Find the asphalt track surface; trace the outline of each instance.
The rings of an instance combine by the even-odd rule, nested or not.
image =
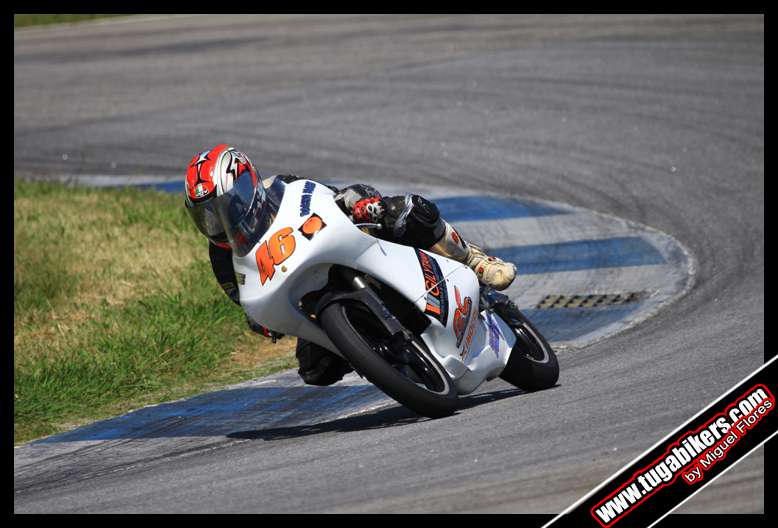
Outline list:
[[[567,203],[644,224],[668,233],[688,248],[695,260],[694,285],[686,295],[646,321],[614,337],[560,355],[561,383],[549,391],[523,395],[497,381],[450,419],[421,420],[394,406],[313,427],[290,428],[270,434],[243,434],[211,447],[91,473],[87,469],[15,481],[15,512],[188,512],[560,512],[764,362],[764,19],[760,16],[341,17],[325,16],[192,17],[187,15],[16,32],[14,38],[14,169],[17,176],[46,178],[176,176],[194,152],[222,141],[239,145],[269,172],[291,172],[323,179],[489,190],[503,195]],[[764,457],[762,448],[682,507],[683,512],[764,512]]]

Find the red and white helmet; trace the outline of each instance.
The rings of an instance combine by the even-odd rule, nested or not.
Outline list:
[[[224,218],[220,216],[217,205],[217,198],[224,196],[233,191],[237,182],[241,181],[241,187],[257,194],[253,199],[260,207],[265,199],[265,192],[260,177],[248,157],[236,149],[225,144],[220,144],[195,156],[189,164],[185,181],[185,205],[199,231],[205,235],[213,243],[224,248],[230,248]]]

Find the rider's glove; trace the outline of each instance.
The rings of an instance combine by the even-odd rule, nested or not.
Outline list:
[[[246,318],[249,328],[253,331],[265,337],[271,338],[273,343],[278,339],[284,336],[283,334],[273,331],[266,327],[257,323],[252,320],[247,316]]]
[[[385,203],[381,197],[372,197],[362,199],[356,202],[352,209],[352,217],[355,223],[380,223],[385,213],[386,209]]]

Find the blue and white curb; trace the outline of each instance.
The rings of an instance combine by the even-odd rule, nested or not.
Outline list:
[[[506,292],[558,350],[583,347],[622,331],[655,314],[661,307],[685,294],[693,286],[695,265],[693,258],[685,247],[672,237],[655,229],[616,217],[561,203],[462,191],[452,192],[441,188],[429,187],[412,191],[426,195],[437,204],[443,217],[455,226],[465,239],[482,246],[488,253],[517,264],[518,277]],[[588,308],[535,308],[546,295],[578,295],[619,294],[643,291],[646,296],[636,303]],[[379,189],[387,194],[406,192],[383,185]]]
[[[506,292],[559,350],[583,347],[631,327],[657,312],[662,306],[683,295],[693,285],[695,264],[692,256],[676,239],[655,229],[619,218],[566,204],[460,190],[453,192],[444,187],[414,184],[413,192],[429,197],[437,204],[444,218],[455,226],[466,239],[484,247],[489,253],[518,265],[518,278]],[[644,291],[647,297],[636,303],[592,308],[535,308],[545,295],[581,295],[614,294]],[[170,192],[183,192],[182,178],[162,181],[158,178],[147,177],[134,180],[132,184]],[[409,188],[388,184],[375,184],[384,195],[404,194]],[[115,185],[116,178],[95,176],[79,182],[97,186]],[[331,182],[341,187],[348,182]]]
[[[685,294],[693,286],[695,265],[692,255],[675,239],[655,229],[608,215],[560,203],[477,193],[420,185],[412,190],[437,202],[443,216],[468,240],[484,247],[488,252],[518,265],[518,278],[506,292],[563,354],[620,332],[652,316],[664,306]],[[95,475],[140,461],[215,448],[249,437],[270,440],[277,432],[345,422],[355,415],[395,404],[378,390],[352,373],[332,387],[306,387],[292,370],[187,399],[146,407],[116,418],[102,421],[21,446],[15,450],[14,463],[17,484],[48,471],[66,475],[68,466],[90,463]],[[620,294],[629,292],[644,292],[639,301],[627,304],[586,308],[535,308],[546,295]],[[169,181],[147,178],[132,183],[171,192],[183,192],[181,178]],[[115,178],[81,178],[79,182],[96,186],[115,185]],[[404,194],[408,189],[382,184],[377,186],[385,195]],[[488,382],[481,390],[490,391]]]

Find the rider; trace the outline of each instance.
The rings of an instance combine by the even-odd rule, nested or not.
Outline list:
[[[387,240],[428,250],[464,263],[474,270],[480,281],[498,290],[506,289],[515,278],[515,265],[487,255],[478,246],[464,241],[454,228],[441,218],[437,207],[434,203],[418,195],[384,197],[372,186],[356,183],[342,189],[328,186],[335,194],[336,204],[357,223],[375,223],[384,226],[374,235]],[[239,178],[251,178],[253,185],[261,185],[267,190],[277,178],[286,184],[303,178],[291,175],[278,175],[266,178],[260,176],[247,156],[225,143],[195,155],[189,164],[185,181],[185,205],[197,227],[209,239],[209,254],[213,271],[221,287],[234,303],[240,304],[230,245],[223,227],[213,208],[213,200],[230,190]],[[322,347],[298,338],[296,350],[300,376],[306,383],[314,385],[329,385],[339,380],[351,369],[346,361]],[[279,337],[280,335],[246,318],[252,330],[268,337]]]

